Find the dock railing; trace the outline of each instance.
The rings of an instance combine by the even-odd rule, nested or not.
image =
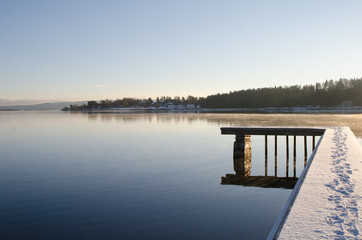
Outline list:
[[[238,151],[243,152],[245,148],[245,144],[249,139],[251,135],[265,135],[265,152],[267,155],[267,135],[275,135],[275,154],[277,154],[277,136],[286,136],[286,149],[289,153],[289,136],[294,136],[294,142],[293,146],[294,150],[294,154],[296,154],[296,136],[304,136],[304,149],[305,157],[307,154],[307,136],[312,136],[312,145],[314,151],[315,145],[315,137],[320,136],[324,133],[325,129],[319,128],[313,128],[291,127],[221,127],[221,134],[235,135],[234,154],[239,154]]]
[[[273,228],[269,235],[268,239],[274,239],[281,228],[284,221],[290,210],[291,206],[295,199],[298,193],[310,166],[311,161],[307,161],[307,136],[312,136],[312,145],[313,151],[309,159],[313,159],[323,136],[327,128],[316,128],[294,127],[221,127],[221,134],[235,135],[234,150],[234,159],[239,158],[251,157],[251,148],[250,135],[265,135],[265,157],[267,163],[268,145],[268,136],[275,136],[275,162],[277,158],[277,136],[286,136],[286,146],[287,160],[288,162],[289,150],[289,136],[293,136],[294,140],[293,147],[294,152],[293,155],[295,159],[296,153],[296,136],[304,136],[304,168],[294,188],[292,193],[287,202],[285,207],[277,220],[277,226]],[[322,136],[316,144],[315,138],[317,136]],[[275,176],[277,171],[275,168]]]
[[[277,160],[278,150],[278,136],[286,136],[286,151],[287,159],[289,156],[289,137],[292,136],[294,140],[293,143],[293,157],[296,158],[296,136],[304,136],[304,167],[307,162],[307,137],[310,136],[312,137],[312,151],[314,151],[316,144],[315,137],[320,136],[324,133],[325,129],[321,128],[315,128],[293,127],[221,127],[221,134],[235,135],[234,150],[233,152],[234,158],[243,158],[251,153],[251,148],[250,135],[265,135],[265,155],[266,161],[268,156],[268,136],[274,136],[275,159]]]

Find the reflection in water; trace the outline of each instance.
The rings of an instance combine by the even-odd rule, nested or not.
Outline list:
[[[70,113],[73,115],[82,115],[90,120],[99,119],[103,121],[109,121],[113,120],[125,122],[144,121],[144,120],[161,122],[165,123],[170,122],[184,122],[207,121],[208,123],[226,126],[292,126],[296,127],[300,126],[307,127],[328,127],[345,126],[350,127],[352,131],[358,138],[362,138],[362,114],[261,114],[239,113],[185,113],[139,113],[135,112],[129,113],[124,113],[116,112],[114,113]]]
[[[267,167],[268,163],[267,146],[265,149],[265,176],[250,176],[251,172],[252,162],[251,149],[251,145],[250,136],[246,136],[243,140],[236,138],[236,142],[234,144],[234,148],[233,163],[235,174],[226,174],[226,176],[221,178],[221,185],[238,185],[258,187],[267,188],[278,188],[293,189],[298,179],[296,176],[296,158],[294,155],[293,169],[294,177],[288,177],[289,161],[289,149],[287,146],[286,173],[286,177],[277,177],[277,148],[275,148],[275,172],[274,176],[267,176]],[[244,151],[240,153],[239,145],[245,146]],[[289,140],[288,136],[286,139],[287,145]],[[265,139],[267,142],[267,137]]]
[[[222,181],[221,184],[224,185],[239,185],[256,187],[269,188],[278,188],[293,189],[295,185],[298,180],[298,178],[290,177],[285,177],[263,176],[251,176],[247,177],[239,176],[232,174],[226,174],[226,176],[222,177]]]

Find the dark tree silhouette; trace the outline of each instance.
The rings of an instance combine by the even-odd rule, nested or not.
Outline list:
[[[322,83],[317,83],[314,85],[309,85],[299,86],[301,85],[285,86],[242,90],[221,94],[219,93],[202,98],[195,97],[190,95],[186,97],[175,96],[174,99],[168,96],[157,97],[155,102],[150,98],[146,99],[126,98],[114,100],[89,101],[86,105],[79,106],[75,105],[71,105],[68,110],[81,110],[104,109],[124,107],[132,107],[143,106],[141,107],[158,106],[168,103],[177,105],[181,104],[185,105],[190,104],[200,105],[205,108],[256,108],[279,107],[292,107],[319,106],[323,107],[338,106],[345,102],[349,102],[356,106],[362,106],[362,78],[355,79],[341,79],[337,81],[327,80]]]

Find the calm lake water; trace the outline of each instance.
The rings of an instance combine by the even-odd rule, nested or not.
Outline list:
[[[220,126],[349,126],[362,144],[362,114],[346,115],[234,114],[89,114],[46,111],[42,112],[0,112],[0,239],[227,239],[265,239],[292,190],[283,188],[264,188],[256,186],[232,185],[221,185],[221,178],[229,173],[234,174],[233,149],[234,136],[220,134]],[[278,163],[275,169],[273,137],[269,142],[269,159],[265,168],[264,137],[252,136],[252,159],[251,176],[293,176],[294,170],[291,163],[286,168],[285,137],[278,138]],[[297,139],[297,157],[295,167],[296,177],[303,171],[304,161],[302,139]],[[308,149],[310,155],[311,143],[309,138]]]

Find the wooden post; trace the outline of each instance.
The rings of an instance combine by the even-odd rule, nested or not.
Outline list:
[[[304,139],[304,167],[306,165],[307,161],[307,137],[305,134]]]
[[[275,135],[275,170],[274,168],[275,173],[274,174],[276,178],[277,176],[277,135]]]
[[[277,156],[277,135],[275,135],[275,156]]]
[[[265,155],[269,154],[268,153],[268,146],[267,135],[265,135]]]
[[[293,156],[296,157],[296,135],[294,135],[293,148]]]
[[[252,166],[251,157],[251,146],[250,135],[236,135],[234,145],[234,153],[233,151],[234,159],[234,169],[236,173],[236,175],[243,176],[250,176],[251,164]]]
[[[268,158],[266,154],[265,159],[265,176],[267,176],[268,168]]]
[[[251,172],[252,163],[251,158],[251,154],[250,156],[246,156],[243,158],[234,158],[233,161],[234,166],[234,170],[237,176],[241,176],[246,177],[250,176]]]
[[[265,135],[265,176],[267,176],[267,168],[268,162],[267,164],[268,158],[268,148],[267,135]]]
[[[296,177],[296,135],[294,135],[294,139],[293,146],[294,150],[293,148],[293,177]]]
[[[234,145],[234,150],[233,155],[234,153],[234,158],[244,158],[246,154],[247,155],[251,154],[251,146],[250,135],[236,135]]]
[[[290,136],[286,135],[286,177],[288,177],[289,163],[289,137]]]

